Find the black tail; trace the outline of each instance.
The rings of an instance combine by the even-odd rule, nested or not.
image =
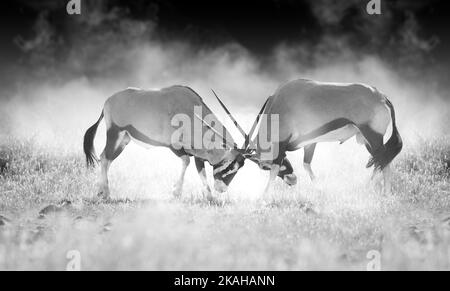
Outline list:
[[[392,134],[390,138],[384,146],[382,150],[378,151],[369,161],[367,165],[368,168],[373,165],[376,170],[383,170],[386,166],[390,164],[395,157],[401,152],[403,145],[402,139],[400,135],[396,126],[396,120],[394,108],[391,102],[386,98],[386,104],[389,108],[391,113],[392,127]]]
[[[96,134],[98,126],[100,122],[103,118],[104,117],[103,110],[101,114],[101,115],[97,122],[89,128],[86,132],[84,136],[84,141],[83,145],[85,156],[86,154],[86,159],[87,167],[95,166],[98,160],[95,153],[94,144],[94,138]]]

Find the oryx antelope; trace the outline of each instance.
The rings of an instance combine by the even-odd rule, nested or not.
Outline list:
[[[385,191],[390,191],[390,163],[398,155],[402,148],[402,141],[396,126],[395,114],[393,106],[386,96],[373,87],[359,84],[326,83],[300,79],[288,83],[280,87],[266,102],[261,111],[269,118],[275,114],[279,116],[278,142],[272,142],[271,147],[278,147],[275,151],[278,155],[269,160],[261,158],[261,149],[258,142],[261,129],[252,142],[255,146],[252,152],[247,150],[246,157],[258,163],[261,168],[272,171],[266,189],[266,193],[275,179],[281,171],[285,171],[287,167],[292,168],[286,158],[286,152],[304,148],[304,167],[313,181],[315,177],[311,167],[311,163],[317,143],[337,141],[342,143],[356,135],[357,141],[365,145],[371,156],[366,167],[374,167],[374,173],[381,170],[383,174]],[[393,128],[389,139],[385,144],[383,139],[390,124]],[[294,184],[296,180],[292,173],[284,180],[289,184]]]
[[[245,160],[244,155],[246,149],[240,149],[234,142],[228,132],[215,117],[199,95],[189,87],[181,86],[173,86],[164,89],[149,91],[130,88],[115,94],[106,101],[98,121],[87,130],[84,137],[84,149],[88,166],[93,165],[98,159],[95,154],[93,141],[100,121],[104,118],[106,123],[107,135],[106,145],[100,157],[101,172],[99,196],[103,198],[109,198],[108,171],[113,160],[119,156],[130,141],[134,139],[138,144],[168,147],[182,160],[182,168],[179,179],[174,187],[173,193],[176,197],[181,195],[185,173],[192,155],[195,159],[195,163],[204,188],[204,194],[211,199],[211,192],[207,182],[205,167],[205,160],[213,166],[215,185],[215,189],[220,192],[225,191],[237,172],[244,164]],[[180,145],[175,146],[172,140],[173,134],[177,128],[171,124],[176,114],[183,114],[193,120],[200,119],[201,129],[203,134],[211,129],[215,132],[211,135],[222,140],[223,147],[209,149],[192,147]],[[203,114],[213,116],[214,128],[194,112],[195,106],[201,106]],[[220,132],[214,129],[220,128],[225,132],[223,136]]]

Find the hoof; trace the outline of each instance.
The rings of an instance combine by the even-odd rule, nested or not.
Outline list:
[[[212,193],[210,189],[203,189],[202,192],[203,198],[207,200],[207,201],[211,201],[213,198],[213,197]]]
[[[104,201],[108,201],[110,200],[110,196],[109,191],[99,191],[101,192],[97,193],[97,199],[106,202]]]
[[[225,203],[224,201],[211,195],[212,196],[210,196],[206,198],[208,203],[210,204],[208,205],[214,206],[218,206],[223,207]]]
[[[215,203],[217,202],[217,198],[216,198],[211,194],[206,196],[206,200],[210,203]]]
[[[172,190],[172,194],[174,198],[180,198],[182,195],[182,187],[177,183],[173,185]]]
[[[272,193],[274,193],[270,190],[266,190],[261,196],[261,200],[263,204],[263,205],[267,205],[273,203],[274,199]]]
[[[182,194],[182,191],[178,189],[176,189],[172,191],[172,193],[173,197],[177,199],[181,198]]]

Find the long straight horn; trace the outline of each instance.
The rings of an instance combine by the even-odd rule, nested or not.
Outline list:
[[[270,98],[268,98],[261,109],[257,116],[255,121],[248,135],[248,139],[246,139],[246,143],[244,149],[246,149],[247,151],[249,144],[250,146],[250,140],[254,132],[255,131],[261,117],[261,116],[264,112],[268,102]],[[252,141],[251,143],[253,144],[254,142]]]
[[[232,115],[228,109],[222,101],[218,96],[212,88],[213,95],[214,94],[218,101],[221,105],[230,118],[233,122],[236,127],[247,141],[248,137],[246,133],[236,120]]]
[[[195,113],[196,118],[197,118],[206,126],[210,129],[218,136],[223,139],[224,145],[227,145],[233,149],[239,148],[238,147],[236,143],[231,143],[226,139],[224,138],[222,134],[221,134],[214,128],[210,125],[211,124],[206,123],[206,121],[196,114]]]

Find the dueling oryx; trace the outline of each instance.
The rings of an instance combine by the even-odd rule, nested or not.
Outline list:
[[[182,170],[178,182],[175,184],[173,194],[177,196],[181,195],[185,172],[190,162],[191,155],[195,158],[195,163],[204,187],[204,194],[211,199],[211,192],[207,182],[205,167],[205,160],[213,166],[215,185],[215,189],[220,192],[225,191],[239,169],[244,165],[245,159],[243,155],[246,151],[237,147],[228,131],[222,125],[197,93],[187,86],[173,86],[164,89],[149,91],[129,88],[114,95],[106,101],[100,117],[97,122],[86,131],[84,138],[84,149],[88,166],[98,161],[95,154],[93,142],[100,121],[104,118],[107,130],[106,146],[100,157],[101,175],[99,196],[105,198],[109,198],[108,175],[108,170],[113,160],[119,156],[129,142],[133,140],[142,145],[161,146],[171,149],[176,155],[182,159]],[[187,132],[179,136],[179,130],[182,122],[189,123],[184,125]],[[195,122],[200,124],[200,133],[195,131]],[[203,143],[209,143],[208,147]],[[210,145],[215,143],[215,147]],[[195,111],[199,109],[200,113]]]
[[[383,173],[385,191],[390,191],[390,163],[402,149],[402,141],[396,126],[395,114],[393,106],[386,96],[373,87],[360,84],[326,83],[302,79],[289,82],[279,88],[266,102],[261,111],[268,118],[272,118],[277,115],[279,119],[279,126],[275,128],[260,127],[257,135],[251,144],[254,145],[253,151],[247,151],[245,156],[253,161],[258,163],[261,168],[272,171],[266,189],[266,193],[280,171],[284,171],[290,162],[286,162],[286,152],[304,148],[304,167],[313,181],[315,177],[311,168],[311,163],[317,143],[337,141],[342,143],[356,135],[358,143],[364,144],[372,157],[366,167],[374,167],[374,175],[378,170]],[[261,135],[267,136],[267,130],[271,132],[269,136],[277,136],[268,148],[261,149]],[[390,124],[392,125],[392,133],[385,145],[383,139]],[[289,179],[284,180],[289,184],[295,183],[295,177],[292,173]],[[267,158],[267,152],[276,154],[270,158]]]

